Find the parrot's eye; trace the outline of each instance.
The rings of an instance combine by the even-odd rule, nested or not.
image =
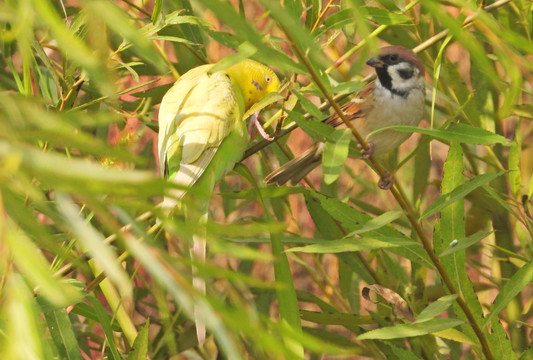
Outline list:
[[[272,79],[269,75],[265,75],[265,79],[266,83],[269,83],[273,80]]]

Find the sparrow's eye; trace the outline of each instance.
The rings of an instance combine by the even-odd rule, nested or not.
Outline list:
[[[401,78],[406,79],[408,79],[412,77],[414,73],[415,72],[411,69],[402,69],[404,70],[399,70],[399,74]]]
[[[399,57],[397,54],[392,54],[389,56],[389,60],[393,62],[394,62],[398,61]]]

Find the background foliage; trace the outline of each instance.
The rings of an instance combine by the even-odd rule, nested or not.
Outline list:
[[[1,40],[0,67],[0,357],[4,359],[166,359],[170,358],[287,359],[446,359],[451,358],[530,359],[533,263],[531,200],[533,194],[532,169],[533,5],[528,0],[468,1],[255,0],[88,1],[5,0],[0,3]],[[285,124],[268,130],[280,136],[273,145],[257,140],[235,172],[223,181],[212,204],[213,222],[209,224],[209,260],[199,271],[209,282],[207,298],[195,292],[190,285],[190,262],[186,253],[168,253],[162,229],[155,224],[156,205],[168,185],[156,176],[157,161],[154,157],[158,103],[175,78],[192,67],[236,53],[238,57],[251,57],[274,67],[286,81],[285,102],[262,114],[266,120],[284,106]],[[355,144],[342,140],[344,132],[324,129],[319,122],[332,110],[320,105],[328,95],[339,101],[364,85],[365,60],[384,44],[402,45],[417,50],[428,72],[427,109],[420,131],[383,163],[395,170],[396,185],[391,192],[376,188],[377,177],[364,161],[344,158]],[[312,142],[313,138],[327,142],[326,170],[311,173],[304,187],[265,187],[263,177]],[[194,302],[209,316],[208,327],[212,336],[205,346],[198,349],[189,316]],[[182,221],[163,219],[165,230],[178,235],[191,230]]]

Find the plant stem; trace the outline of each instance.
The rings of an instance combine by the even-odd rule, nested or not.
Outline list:
[[[479,326],[462,293],[458,292],[456,288],[436,254],[435,254],[430,240],[425,233],[421,225],[416,218],[412,206],[394,184],[389,190],[403,210],[409,221],[420,239],[424,248],[450,293],[457,295],[457,302],[463,311],[478,339],[482,348],[483,353],[488,360],[495,360],[487,339],[481,328]],[[295,40],[290,32],[281,24],[281,28],[291,43],[294,50],[299,59],[306,67],[315,83],[337,114],[351,131],[361,147],[365,150],[369,149],[369,145],[345,115],[338,104],[329,93],[311,64],[303,52],[296,44]],[[381,178],[385,177],[388,173],[373,155],[368,160]]]

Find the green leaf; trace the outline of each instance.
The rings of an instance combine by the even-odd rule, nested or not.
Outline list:
[[[406,15],[393,13],[387,10],[376,7],[363,7],[369,16],[369,19],[381,25],[396,25],[401,24],[410,23],[411,21],[410,17]]]
[[[341,28],[346,25],[353,23],[354,19],[354,13],[352,9],[343,9],[327,17],[324,22],[325,28],[320,28],[320,32],[322,33],[329,30]]]
[[[85,0],[84,3],[87,8],[105,22],[107,26],[133,45],[130,49],[142,58],[146,60],[157,68],[159,72],[163,72],[168,68],[151,43],[146,37],[142,31],[134,26],[132,21],[127,17],[122,9],[111,2],[99,0]]]
[[[291,111],[289,114],[289,119],[295,121],[299,127],[316,140],[324,142],[329,139],[332,143],[336,141],[336,139],[333,134],[334,134],[336,130],[330,126],[325,124],[321,121],[309,120],[305,118],[299,113],[295,111]]]
[[[521,170],[520,166],[521,158],[520,160],[521,154],[521,145],[515,142],[509,149],[508,163],[509,173],[509,181],[513,195],[516,197],[518,196],[521,186]]]
[[[109,244],[105,242],[103,235],[99,232],[89,223],[80,216],[80,210],[65,194],[57,194],[57,204],[58,208],[65,218],[82,244],[83,250],[89,253],[90,257],[97,263],[118,288],[122,296],[126,298],[132,298],[132,289],[129,277],[122,266],[117,261],[118,256],[115,251]]]
[[[249,42],[245,41],[239,45],[238,52],[230,55],[226,56],[217,62],[209,71],[210,74],[223,70],[245,59],[247,59],[254,55],[257,51],[257,48]]]
[[[376,230],[385,226],[389,225],[393,222],[398,219],[403,215],[403,211],[398,210],[396,211],[389,211],[380,215],[377,217],[372,219],[367,222],[359,229],[350,233],[345,237],[351,237],[355,235],[370,231]]]
[[[435,214],[443,209],[447,206],[463,198],[471,192],[480,187],[486,185],[493,180],[498,177],[506,173],[506,171],[499,171],[501,172],[483,174],[476,177],[470,181],[464,184],[458,186],[450,192],[443,195],[437,199],[427,208],[425,212],[419,219],[425,219]]]
[[[437,318],[423,322],[410,324],[404,324],[372,330],[358,336],[356,340],[378,340],[395,339],[413,337],[429,334],[447,329],[452,328],[464,323],[462,320],[454,319]]]
[[[352,138],[351,130],[345,128],[337,142],[326,142],[322,158],[322,166],[324,177],[324,182],[329,185],[330,184],[337,180],[346,161],[348,154],[350,141]]]
[[[529,262],[518,270],[505,284],[500,290],[495,300],[490,312],[485,321],[485,325],[489,323],[493,318],[497,317],[501,310],[503,310],[511,300],[515,297],[527,286],[533,281],[533,262]]]
[[[123,360],[119,352],[116,344],[114,339],[115,339],[112,329],[111,322],[111,317],[106,310],[102,304],[97,299],[94,294],[90,294],[87,298],[93,307],[99,323],[105,335],[107,347],[109,348],[110,352],[110,358],[113,360]]]
[[[459,143],[479,145],[486,145],[501,144],[507,146],[512,145],[511,141],[501,135],[495,134],[483,129],[460,123],[451,123],[447,129],[443,130],[422,128],[403,125],[398,125],[381,128],[371,133],[378,133],[389,129],[393,129],[397,131],[406,132],[410,133],[415,132],[430,136],[431,137],[447,141],[455,141]]]
[[[300,72],[304,69],[283,52],[274,49],[265,45],[262,35],[258,31],[256,27],[252,26],[241,16],[237,13],[230,3],[224,2],[220,0],[205,0],[201,3],[208,8],[225,24],[234,30],[234,36],[239,40],[239,44],[247,40],[258,49],[258,61],[268,62],[269,65],[273,65],[285,70],[298,71]]]
[[[114,85],[112,81],[106,77],[107,73],[103,65],[98,62],[97,57],[93,56],[93,51],[78,37],[68,29],[65,26],[63,19],[61,19],[50,2],[45,2],[37,0],[32,0],[33,8],[39,15],[40,21],[46,23],[56,42],[58,42],[61,51],[87,71],[91,78],[100,88],[103,94],[110,95],[114,93]]]
[[[448,295],[440,298],[436,301],[428,305],[416,318],[416,323],[419,323],[430,320],[434,318],[439,315],[450,307],[454,303],[457,298],[457,295]]]
[[[46,359],[51,358],[50,354],[46,354],[46,345],[43,333],[45,329],[42,326],[42,319],[38,309],[35,305],[33,293],[28,287],[28,285],[21,275],[11,271],[6,273],[5,282],[3,286],[1,313],[1,318],[2,336],[0,336],[0,357],[3,359]]]
[[[390,346],[392,350],[392,351],[399,359],[404,360],[420,360],[420,358],[418,357],[411,351],[394,346]]]
[[[331,240],[323,243],[310,245],[302,247],[294,247],[287,250],[287,252],[320,253],[333,253],[352,252],[394,247],[413,246],[420,245],[416,242],[405,238],[379,237],[367,237],[336,240]]]
[[[83,359],[80,352],[79,346],[68,315],[65,309],[57,309],[48,312],[44,312],[45,317],[51,337],[55,344],[61,359],[76,360],[81,360]]]
[[[83,296],[80,290],[65,282],[63,282],[53,276],[50,270],[50,265],[40,249],[28,238],[23,231],[10,222],[5,226],[3,236],[8,246],[16,268],[21,272],[32,285],[39,288],[39,292],[49,301],[56,306],[61,307],[65,307],[76,303],[81,300]]]
[[[324,118],[324,115],[320,109],[312,102],[299,91],[297,90],[292,90],[292,92],[298,99],[304,110],[310,114],[314,119],[318,120]]]
[[[443,252],[439,254],[439,258],[467,248],[475,244],[489,235],[493,233],[493,231],[480,231],[469,236],[469,237],[458,239],[453,240],[450,244],[448,248],[446,248]]]
[[[129,360],[146,360],[148,355],[149,333],[149,326],[150,324],[149,319],[147,319],[144,326],[138,334],[133,344],[132,349],[127,358]]]

